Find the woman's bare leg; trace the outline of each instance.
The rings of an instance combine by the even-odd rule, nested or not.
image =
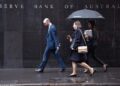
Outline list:
[[[94,73],[94,69],[84,62],[81,62],[80,65],[86,69],[87,69],[91,72],[89,73],[92,74]]]
[[[72,71],[71,75],[76,75],[77,74],[76,70],[77,72],[77,64],[78,63],[72,62]]]

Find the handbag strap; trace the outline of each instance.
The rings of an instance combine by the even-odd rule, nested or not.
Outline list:
[[[84,42],[87,47],[87,44],[84,36],[81,30],[79,29],[80,32],[82,36]]]

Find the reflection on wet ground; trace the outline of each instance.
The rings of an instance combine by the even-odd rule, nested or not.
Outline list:
[[[5,86],[3,85],[10,86],[18,86],[16,85],[23,86],[39,86],[37,85],[46,86],[62,86],[60,85],[65,86],[112,86],[116,85],[120,86],[120,68],[108,68],[110,69],[106,72],[102,72],[104,71],[100,68],[96,68],[97,70],[97,72],[92,76],[91,76],[88,74],[84,73],[82,69],[78,69],[78,76],[74,78],[68,77],[71,72],[71,69],[69,68],[67,68],[65,72],[62,73],[58,71],[60,70],[56,68],[46,68],[44,72],[45,73],[36,73],[34,70],[34,68],[21,68],[19,69],[0,69],[0,86]]]

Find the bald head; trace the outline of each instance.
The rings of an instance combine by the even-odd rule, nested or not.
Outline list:
[[[50,19],[49,18],[45,18],[43,21],[43,23],[47,23],[45,22],[50,21]]]
[[[49,18],[45,18],[43,21],[43,24],[46,26],[48,26],[50,22],[50,19]]]

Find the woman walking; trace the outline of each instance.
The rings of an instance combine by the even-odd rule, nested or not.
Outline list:
[[[88,65],[89,63],[89,59],[92,58],[100,64],[102,65],[105,72],[107,71],[107,64],[106,64],[99,58],[95,56],[95,52],[97,45],[98,34],[96,29],[95,26],[95,21],[91,20],[89,21],[88,22],[88,30],[87,29],[84,33],[87,43],[88,49],[88,53],[87,54],[88,58],[86,62],[87,62]],[[88,31],[90,31],[91,33],[91,35],[86,33]],[[86,72],[87,72],[87,70],[83,71]]]
[[[70,47],[72,52],[70,58],[70,59],[72,63],[72,74],[71,72],[70,77],[76,77],[77,75],[77,64],[78,64],[82,67],[88,70],[89,70],[90,75],[93,75],[94,71],[94,69],[84,62],[86,62],[86,57],[87,59],[86,54],[82,53],[78,53],[78,49],[77,51],[78,46],[81,46],[85,44],[82,36],[82,28],[81,30],[82,26],[80,22],[81,21],[76,21],[73,23],[73,27],[74,31],[72,35],[73,36],[68,35],[67,38],[71,43],[71,46]]]

